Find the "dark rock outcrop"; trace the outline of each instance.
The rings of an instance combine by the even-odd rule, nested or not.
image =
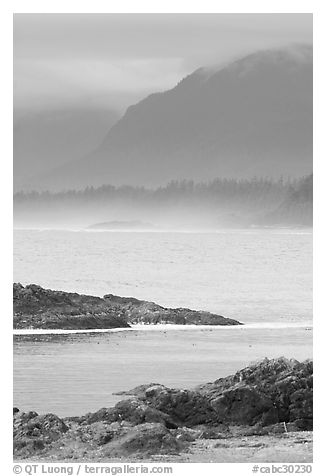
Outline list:
[[[177,428],[178,425],[176,424],[170,415],[151,406],[138,399],[128,399],[117,403],[114,408],[103,408],[96,412],[88,414],[80,418],[80,423],[90,424],[101,421],[105,421],[107,423],[126,421],[134,425],[145,423],[159,423],[163,424],[168,428]]]
[[[185,445],[178,439],[161,423],[142,423],[131,428],[126,432],[117,438],[110,441],[105,448],[105,454],[111,457],[119,456],[120,457],[132,455],[144,457],[145,456],[155,454],[178,454],[181,450],[185,448]]]
[[[235,374],[197,387],[192,390],[171,389],[159,384],[140,385],[124,394],[133,395],[150,406],[169,415],[178,426],[194,427],[201,424],[217,426],[223,423],[229,425],[258,425],[262,427],[284,422],[293,424],[303,430],[311,430],[313,418],[313,364],[311,360],[300,362],[282,357],[277,359],[265,359],[241,370]]]
[[[68,428],[64,421],[54,414],[39,415],[35,412],[21,413],[17,411],[14,415],[14,428],[13,432],[14,440],[14,452],[17,456],[24,457],[43,450],[48,446],[61,438],[68,430]]]
[[[226,378],[219,379],[215,382],[200,386],[196,390],[208,398],[212,406],[224,422],[253,425],[258,423],[264,426],[280,422],[296,422],[303,429],[312,429],[313,411],[313,364],[310,359],[301,363],[293,359],[289,360],[282,357],[277,359],[267,359],[241,370],[234,375]]]
[[[195,439],[226,439],[234,437],[283,433],[289,431],[311,430],[313,418],[312,407],[312,361],[300,362],[283,358],[267,359],[241,370],[234,375],[198,387],[192,390],[183,390],[173,389],[157,384],[139,386],[129,392],[135,397],[117,403],[114,408],[103,408],[96,412],[79,417],[60,418],[51,414],[40,416],[34,412],[22,413],[15,407],[14,412],[14,453],[16,458],[54,455],[60,459],[78,458],[82,455],[95,459],[99,456],[104,457],[124,457],[132,455],[136,457],[159,454],[175,454],[187,448]]]
[[[143,397],[145,394],[146,390],[150,388],[151,387],[159,386],[164,387],[164,386],[158,383],[152,383],[148,384],[143,384],[136,387],[132,389],[116,392],[113,393],[113,395],[126,395],[130,396]]]
[[[204,311],[196,311],[185,308],[179,308],[173,309],[163,307],[153,302],[145,301],[130,297],[120,297],[109,294],[104,296],[104,300],[114,305],[119,305],[125,312],[129,323],[134,324],[140,323],[149,324],[156,324],[160,323],[169,324],[177,324],[184,325],[188,324],[203,325],[239,325],[241,323],[233,319],[226,318],[220,315]]]
[[[14,421],[14,456],[18,459],[24,459],[35,456],[55,456],[61,459],[78,459],[86,455],[91,458],[97,459],[99,453],[103,457],[120,457],[135,456],[142,457],[154,454],[176,454],[185,449],[190,440],[179,438],[174,429],[172,432],[165,424],[158,421],[146,421],[141,423],[139,418],[133,418],[133,423],[124,420],[111,422],[103,419],[104,413],[97,412],[97,421],[91,419],[82,421],[75,418],[62,419],[50,414],[39,416],[34,412],[15,414]]]
[[[166,413],[177,423],[177,426],[183,426],[192,427],[201,424],[215,424],[220,423],[219,417],[206,396],[191,390],[184,390],[172,389],[157,385],[146,390],[144,399],[148,405]]]
[[[126,298],[110,295],[99,297],[46,289],[34,284],[24,286],[19,283],[13,283],[14,328],[19,329],[27,328],[38,329],[95,329],[128,328],[129,324],[144,323],[158,324],[163,323],[183,324],[239,325],[238,321],[202,311],[194,311],[187,309],[174,309],[164,308],[154,303],[139,300],[132,298]]]
[[[13,290],[14,328],[69,329],[118,328],[128,327],[124,310],[118,306],[111,305],[103,300],[102,298],[59,291],[48,290],[34,284],[23,286],[19,283],[14,283]]]

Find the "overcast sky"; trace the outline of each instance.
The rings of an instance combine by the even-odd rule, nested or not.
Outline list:
[[[14,104],[16,109],[36,109],[78,106],[83,107],[102,106],[121,110],[152,92],[163,90],[173,87],[179,80],[199,67],[219,64],[243,54],[254,50],[294,43],[312,43],[312,14],[14,14]]]

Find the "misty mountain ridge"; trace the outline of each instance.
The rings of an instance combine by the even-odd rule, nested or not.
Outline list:
[[[274,64],[286,63],[297,64],[304,63],[311,63],[313,60],[313,50],[310,44],[290,44],[286,46],[261,50],[254,52],[249,52],[246,54],[239,55],[231,60],[220,64],[198,68],[195,72],[201,75],[203,79],[208,79],[213,75],[224,69],[237,70],[239,74],[244,74],[249,71],[251,67],[255,67],[258,62],[263,63],[264,61],[269,64],[276,63]]]
[[[248,178],[255,175],[275,177],[286,176],[299,177],[312,172],[312,47],[303,44],[294,47],[256,52],[218,68],[200,68],[182,80],[171,90],[150,95],[139,103],[129,107],[124,115],[108,132],[103,142],[91,153],[79,160],[72,161],[45,175],[33,184],[35,189],[63,190],[72,188],[81,189],[88,185],[98,186],[108,183],[119,185],[127,184],[134,185],[159,186],[171,180],[189,179],[204,181],[216,177]]]

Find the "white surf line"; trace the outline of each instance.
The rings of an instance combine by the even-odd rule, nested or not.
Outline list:
[[[268,322],[264,323],[258,322],[254,322],[256,323],[251,323],[239,325],[196,325],[192,324],[186,325],[166,324],[146,325],[133,325],[131,326],[133,330],[159,331],[163,330],[230,330],[253,329],[272,329],[295,328],[312,328],[313,326],[312,322],[297,323],[291,322]]]
[[[113,333],[125,331],[132,331],[132,328],[115,328],[111,329],[79,329],[66,329],[68,330],[62,329],[13,329],[13,335],[50,335],[73,334],[77,334],[100,333]]]
[[[133,325],[128,328],[98,329],[74,329],[70,330],[60,329],[13,329],[13,335],[55,335],[80,334],[103,333],[113,333],[129,331],[171,331],[208,330],[232,330],[269,329],[305,328],[310,331],[313,327],[312,323],[295,323],[289,322],[285,323],[273,322],[267,323],[252,323],[240,325],[229,326],[217,325],[218,326],[210,325],[180,325],[172,324],[140,325]]]

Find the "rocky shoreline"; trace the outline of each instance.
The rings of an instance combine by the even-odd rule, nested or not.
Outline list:
[[[66,330],[79,329],[97,329],[128,328],[132,324],[154,324],[203,325],[230,326],[243,324],[238,321],[205,311],[196,311],[185,308],[172,309],[163,307],[155,303],[127,297],[123,297],[107,294],[103,298],[75,293],[46,289],[34,284],[24,286],[19,283],[13,283],[13,307],[14,311],[13,322],[14,329],[62,329]]]
[[[53,414],[39,415],[35,411],[23,412],[14,407],[14,456],[16,460],[30,460],[41,459],[67,461],[92,461],[145,459],[150,460],[168,460],[177,461],[180,455],[191,455],[196,447],[209,446],[218,454],[220,448],[234,448],[234,441],[249,441],[253,438],[262,438],[256,447],[261,447],[266,438],[294,435],[294,439],[303,444],[310,444],[311,438],[299,439],[298,435],[311,431],[313,423],[313,364],[311,360],[300,362],[283,358],[266,359],[241,370],[235,374],[197,387],[190,390],[172,389],[159,384],[141,385],[132,390],[120,392],[130,398],[121,401],[111,408],[103,408],[95,412],[80,416],[61,418]]]

